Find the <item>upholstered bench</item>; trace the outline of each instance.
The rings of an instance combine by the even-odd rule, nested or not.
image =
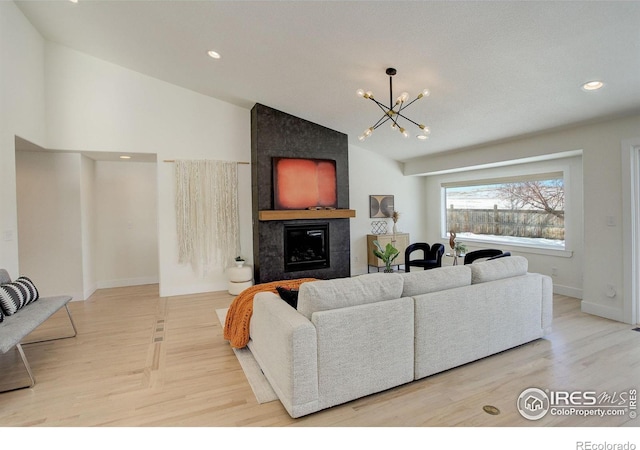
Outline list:
[[[30,384],[0,390],[2,392],[24,388],[31,387],[35,384],[35,379],[22,348],[22,344],[29,344],[73,337],[77,335],[76,328],[67,305],[72,298],[68,296],[40,297],[35,301],[28,303],[10,315],[3,314],[0,324],[0,353],[5,354],[15,347],[19,353],[30,380]],[[66,311],[73,331],[72,335],[22,343],[23,339],[50,317],[64,307]],[[6,270],[0,268],[0,286],[11,282],[11,278]]]

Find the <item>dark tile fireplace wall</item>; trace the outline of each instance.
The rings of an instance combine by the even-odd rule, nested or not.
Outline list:
[[[307,277],[323,279],[350,277],[350,219],[316,219],[329,224],[330,248],[330,267],[303,271],[285,272],[284,263],[284,225],[314,224],[314,220],[260,221],[258,216],[260,210],[273,210],[273,188],[272,157],[331,159],[336,161],[337,189],[337,198],[338,208],[349,209],[349,188],[348,139],[347,135],[257,103],[251,110],[251,147],[254,265],[254,278],[256,283]]]

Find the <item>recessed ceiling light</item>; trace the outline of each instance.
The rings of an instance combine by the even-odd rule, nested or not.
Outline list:
[[[595,81],[590,81],[582,85],[582,89],[586,91],[592,91],[600,89],[605,85],[602,81],[594,80]]]
[[[221,57],[221,55],[217,52],[213,50],[209,50],[207,53],[211,58],[216,59],[220,59]]]
[[[127,160],[132,158],[131,157],[131,156],[126,155],[122,155],[118,158],[123,159]]]
[[[421,140],[425,140],[429,138],[427,137],[429,136],[421,134],[416,136],[418,137],[417,138]]]
[[[79,0],[68,0],[73,3],[78,3]]]

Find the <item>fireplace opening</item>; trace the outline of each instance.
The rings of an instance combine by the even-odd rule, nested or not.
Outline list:
[[[329,223],[321,223],[323,224],[303,225],[284,225],[284,268],[285,272],[300,271],[330,267],[329,254]]]

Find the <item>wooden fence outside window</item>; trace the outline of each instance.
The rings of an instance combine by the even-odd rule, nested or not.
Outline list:
[[[565,240],[564,218],[539,210],[514,210],[498,209],[496,205],[491,209],[456,209],[452,207],[447,210],[447,230],[453,230],[459,233],[468,232],[478,234],[552,239],[557,240]]]

